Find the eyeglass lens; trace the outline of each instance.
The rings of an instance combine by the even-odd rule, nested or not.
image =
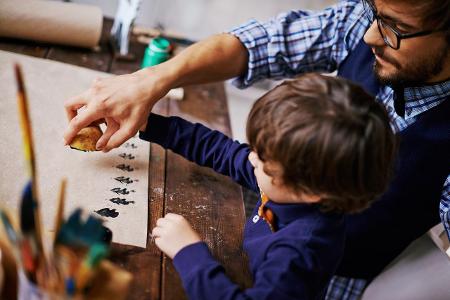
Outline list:
[[[395,49],[398,45],[398,39],[391,27],[384,23],[385,22],[378,17],[377,18],[377,13],[375,7],[370,3],[366,0],[363,0],[363,2],[365,14],[371,24],[375,21],[377,21],[377,25],[380,33],[387,45]]]
[[[397,40],[398,40],[396,35],[392,30],[392,29],[385,24],[381,19],[377,18],[377,22],[380,33],[383,38],[388,45],[393,48],[397,48]]]

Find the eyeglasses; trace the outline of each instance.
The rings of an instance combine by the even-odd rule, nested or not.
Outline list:
[[[411,38],[428,35],[434,32],[433,30],[426,30],[414,33],[400,33],[399,30],[388,24],[378,15],[375,6],[367,0],[362,0],[363,3],[366,17],[369,19],[371,25],[376,19],[378,30],[384,41],[384,43],[393,49],[397,51],[400,47],[400,40],[405,39]]]

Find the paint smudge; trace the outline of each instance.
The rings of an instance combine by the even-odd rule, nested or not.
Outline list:
[[[207,206],[205,205],[197,205],[196,204],[195,209],[201,209],[205,210]]]
[[[93,211],[101,216],[106,217],[110,217],[115,218],[120,214],[114,209],[104,208],[96,211]]]
[[[130,184],[134,182],[133,180],[128,177],[121,176],[119,177],[114,178],[115,180],[120,182],[121,183]]]
[[[121,205],[127,205],[131,203],[135,204],[135,201],[128,201],[124,198],[120,198],[116,197],[117,198],[112,198],[108,200],[116,204]]]
[[[135,159],[135,156],[134,156],[130,154],[123,153],[119,154],[119,156],[125,159],[127,159],[131,160]]]
[[[153,192],[158,194],[162,194],[164,192],[163,188],[157,187],[158,188],[153,188]]]
[[[119,170],[131,172],[135,170],[129,165],[121,164],[119,165],[117,165],[116,168],[121,169]]]

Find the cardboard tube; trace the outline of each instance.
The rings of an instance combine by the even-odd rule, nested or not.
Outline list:
[[[32,40],[51,43],[83,47],[93,47],[97,45],[101,35],[103,18],[101,8],[94,6],[50,1],[28,0],[0,0],[0,36],[7,37]]]

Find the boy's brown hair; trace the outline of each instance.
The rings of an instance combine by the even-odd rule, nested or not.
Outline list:
[[[345,212],[356,212],[368,207],[372,200],[384,192],[388,185],[395,151],[395,137],[389,125],[389,119],[384,107],[362,89],[348,80],[316,74],[306,74],[295,79],[286,81],[257,100],[250,113],[247,123],[247,137],[251,146],[265,164],[265,172],[293,192],[321,195],[321,206],[326,210]]]

